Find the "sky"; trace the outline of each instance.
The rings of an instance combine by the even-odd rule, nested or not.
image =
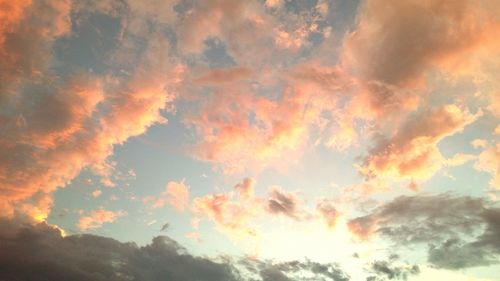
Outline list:
[[[0,280],[179,281],[401,280],[416,281],[500,281],[500,25],[500,0],[487,0],[30,0],[0,0]]]

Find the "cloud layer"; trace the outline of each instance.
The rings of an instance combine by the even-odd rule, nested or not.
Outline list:
[[[293,274],[304,274],[312,277],[306,280],[345,281],[350,279],[336,264],[324,264],[307,261],[295,261],[287,263],[274,263],[249,259],[235,260],[222,257],[214,259],[193,256],[172,239],[164,236],[155,237],[150,244],[140,247],[133,243],[123,243],[113,239],[91,235],[62,236],[60,230],[44,223],[34,225],[22,224],[18,221],[0,219],[0,278],[7,280],[113,280],[142,280],[146,281],[173,280],[185,281],[204,280],[230,281],[245,280],[293,280]]]

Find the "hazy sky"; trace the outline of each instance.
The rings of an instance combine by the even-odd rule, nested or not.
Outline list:
[[[144,281],[327,280],[500,281],[500,1],[494,0],[134,0],[0,0],[0,280],[131,280]]]

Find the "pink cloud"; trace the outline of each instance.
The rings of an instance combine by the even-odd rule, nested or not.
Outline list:
[[[143,202],[151,205],[152,208],[162,208],[168,203],[178,211],[182,212],[188,207],[189,203],[189,187],[182,181],[178,182],[174,181],[169,181],[164,190],[159,197],[147,196],[143,198]]]
[[[3,184],[0,194],[2,215],[10,216],[26,209],[26,204],[38,209],[38,217],[46,216],[50,209],[50,204],[37,205],[36,196],[51,198],[51,193],[70,182],[83,168],[88,167],[103,177],[104,182],[109,182],[113,167],[107,159],[112,153],[114,145],[123,143],[129,138],[143,133],[151,125],[166,121],[160,113],[172,100],[174,95],[165,91],[167,85],[173,86],[182,74],[182,68],[176,68],[168,57],[169,43],[158,34],[152,32],[150,39],[144,44],[145,48],[141,54],[130,54],[131,50],[124,47],[115,50],[116,60],[136,67],[130,71],[128,78],[111,75],[97,78],[90,74],[70,73],[68,79],[59,77],[50,71],[51,55],[50,48],[56,38],[67,35],[71,26],[69,13],[71,9],[69,1],[36,1],[22,6],[14,5],[10,26],[0,30],[0,55],[5,66],[0,74],[0,89],[4,105],[13,109],[11,113],[0,115],[6,137],[0,140],[0,157],[5,160],[0,163],[0,174]],[[19,88],[26,83],[36,91],[36,97],[22,93]],[[125,37],[122,46],[128,46],[134,42]]]
[[[260,209],[254,207],[259,202],[247,203],[243,204],[240,202],[232,200],[232,194],[225,194],[216,194],[198,197],[193,200],[193,211],[199,216],[205,216],[214,222],[217,228],[222,232],[233,238],[238,239],[253,237],[258,235],[254,225],[252,225],[251,220],[254,219]]]
[[[484,149],[478,157],[477,161],[474,166],[476,170],[483,171],[489,173],[493,176],[490,182],[490,184],[493,188],[500,189],[500,142],[497,142],[496,145],[485,144]]]
[[[354,237],[361,241],[366,241],[370,239],[375,233],[377,229],[378,225],[377,221],[370,217],[358,217],[360,218],[353,219],[348,222],[348,228],[350,232],[354,235]]]
[[[243,200],[246,200],[254,198],[254,187],[256,182],[255,179],[251,178],[244,178],[242,182],[237,184],[235,188],[238,192]]]
[[[301,103],[301,95],[290,90],[284,93],[283,97],[280,102],[257,96],[250,92],[246,93],[235,89],[228,89],[213,95],[209,100],[202,101],[200,112],[194,116],[189,116],[185,122],[194,127],[198,133],[200,142],[191,150],[195,157],[201,160],[209,161],[219,165],[225,173],[243,172],[245,170],[254,170],[269,166],[289,165],[291,163],[284,163],[279,155],[287,154],[300,153],[299,148],[303,145],[307,137],[307,125],[304,121],[304,107]]]
[[[181,182],[176,182],[172,181],[167,184],[165,191],[165,192],[167,196],[169,204],[173,206],[176,210],[180,211],[184,211],[188,206],[189,202],[189,187],[185,185],[183,181]]]
[[[234,188],[235,192],[218,193],[194,198],[191,205],[195,219],[195,228],[197,228],[199,223],[199,219],[206,217],[213,222],[218,230],[232,239],[238,240],[245,239],[249,239],[255,242],[261,236],[257,224],[258,219],[267,216],[284,216],[295,221],[300,221],[310,219],[311,215],[303,209],[301,201],[296,193],[285,191],[276,186],[269,187],[267,196],[259,197],[253,194],[255,182],[252,178],[245,178],[242,182],[237,184]]]
[[[473,122],[482,114],[480,112],[475,115],[470,114],[467,110],[461,109],[454,105],[449,105],[425,111],[411,119],[405,124],[389,139],[380,141],[364,160],[364,162],[359,168],[360,172],[369,179],[378,178],[387,178],[397,180],[407,179],[408,180],[426,180],[436,173],[446,162],[436,145],[444,138],[454,134],[463,130],[464,127]],[[463,159],[451,159],[447,163],[456,162]]]
[[[498,31],[500,19],[494,11],[500,8],[497,1],[486,1],[478,6],[474,1],[462,0],[444,3],[438,0],[424,1],[402,1],[395,3],[389,0],[378,1],[369,0],[363,2],[359,10],[356,28],[344,37],[342,52],[342,66],[359,79],[358,84],[360,88],[359,95],[353,97],[350,110],[360,118],[391,118],[393,124],[396,117],[417,109],[421,104],[425,103],[429,92],[426,75],[429,71],[439,69],[446,75],[461,72],[466,65],[477,59],[476,54],[483,51],[485,45],[494,45],[492,38]]]
[[[125,216],[127,212],[121,211],[114,212],[100,208],[102,209],[92,210],[89,215],[80,217],[78,226],[80,230],[85,231],[99,228],[105,223],[110,223],[116,221],[120,217]]]
[[[101,196],[102,195],[102,191],[97,189],[92,192],[92,197],[97,198]]]
[[[221,69],[212,69],[203,74],[195,80],[197,82],[202,85],[215,85],[234,82],[238,82],[238,81],[250,78],[253,72],[250,69],[242,67],[235,67],[237,68]]]
[[[318,202],[316,206],[316,210],[320,215],[323,219],[327,227],[327,228],[332,229],[335,227],[340,216],[340,212],[336,209],[332,202],[330,202],[327,200],[323,200]]]

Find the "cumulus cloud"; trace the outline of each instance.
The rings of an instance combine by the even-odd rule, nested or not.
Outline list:
[[[338,67],[331,67],[311,62],[284,70],[268,85],[264,78],[254,73],[250,82],[246,76],[246,68],[213,69],[194,79],[194,84],[203,82],[210,85],[194,91],[200,94],[190,94],[189,101],[194,105],[195,111],[185,116],[185,123],[196,131],[196,140],[190,150],[195,158],[213,163],[222,171],[229,174],[259,171],[266,168],[270,168],[282,171],[299,162],[307,146],[316,141],[337,149],[345,149],[357,140],[357,130],[351,126],[352,116],[344,113],[340,106],[342,97],[341,92],[349,88],[349,77]],[[272,87],[273,93],[268,95],[260,91],[268,91],[267,87]],[[279,91],[274,94],[274,87]],[[285,154],[287,161],[283,161]],[[310,137],[314,134],[315,138]]]
[[[331,229],[335,227],[340,216],[340,212],[336,209],[333,203],[327,200],[323,200],[319,202],[318,202],[316,206],[316,210],[321,216],[325,222],[328,228]]]
[[[244,178],[242,182],[237,184],[235,187],[235,188],[243,199],[250,199],[254,197],[254,187],[256,182],[255,179],[251,178]]]
[[[497,189],[500,189],[500,142],[496,143],[496,145],[491,145],[485,141],[480,144],[485,148],[479,155],[478,159],[474,166],[477,170],[486,172],[490,173],[493,177],[490,182],[491,186]]]
[[[197,217],[201,217],[205,216],[209,219],[214,222],[218,230],[226,234],[233,239],[239,239],[254,238],[259,234],[252,222],[262,211],[259,206],[261,203],[256,199],[249,201],[247,200],[243,201],[233,200],[233,193],[220,193],[194,198],[192,205],[193,211]]]
[[[23,79],[31,79],[37,77],[44,69],[46,63],[51,60],[50,47],[57,37],[62,36],[68,33],[71,25],[69,12],[71,8],[71,2],[66,0],[46,1],[12,1],[4,0],[0,2],[2,9],[0,13],[2,17],[2,27],[0,27],[0,57],[2,64],[0,79],[0,93],[1,101],[15,93],[15,86]]]
[[[364,162],[359,168],[360,172],[369,179],[376,178],[387,178],[399,180],[403,179],[416,180],[426,180],[435,174],[446,162],[445,158],[441,154],[437,146],[440,141],[446,137],[462,131],[465,126],[475,121],[481,113],[471,114],[466,110],[453,105],[448,105],[439,108],[431,109],[422,112],[406,122],[390,139],[383,139],[372,149],[367,157],[365,157]],[[464,163],[464,159],[453,158],[447,163],[452,164],[459,164]]]
[[[403,113],[408,110],[415,110],[424,99],[426,72],[433,68],[448,70],[450,65],[456,66],[463,61],[464,54],[470,54],[481,48],[483,43],[498,29],[499,17],[494,11],[498,8],[498,2],[486,0],[477,5],[475,1],[464,0],[449,2],[437,1],[409,1],[399,2],[367,0],[363,2],[358,11],[356,28],[346,36],[343,43],[342,63],[356,76],[360,78],[359,83],[364,90],[354,104],[370,111],[376,117],[388,116],[396,112]],[[367,115],[367,111],[359,113]]]
[[[17,1],[13,4],[1,4],[7,11],[12,10],[8,24],[0,30],[1,55],[3,59],[1,98],[2,137],[0,141],[0,157],[5,160],[0,164],[2,215],[12,216],[14,212],[37,208],[39,218],[44,219],[49,211],[52,204],[37,205],[33,196],[49,198],[56,189],[65,185],[87,167],[103,178],[103,184],[112,185],[110,179],[114,164],[106,159],[113,153],[113,145],[124,143],[129,137],[141,135],[150,125],[167,121],[159,114],[173,98],[173,94],[166,87],[174,84],[181,70],[175,67],[168,55],[169,43],[160,33],[149,31],[140,51],[130,25],[125,24],[121,27],[126,35],[120,38],[121,42],[111,53],[108,59],[115,64],[99,77],[67,62],[68,71],[62,74],[54,67],[53,44],[63,36],[73,36],[69,31],[87,23],[83,17],[76,27],[69,18],[73,7],[69,1],[37,1],[29,2]],[[123,71],[114,71],[115,66]],[[74,9],[80,9],[78,4]]]
[[[82,216],[79,220],[78,226],[80,230],[84,231],[96,229],[101,227],[105,223],[111,223],[115,221],[120,217],[126,215],[126,212],[122,211],[112,211],[101,208],[102,209],[92,210],[88,215]]]
[[[499,262],[500,254],[500,244],[492,237],[499,236],[499,218],[500,210],[483,199],[468,197],[459,197],[446,194],[439,195],[402,196],[378,207],[370,214],[353,219],[348,222],[349,228],[354,235],[364,239],[369,239],[377,234],[393,242],[398,246],[426,245],[428,249],[428,262],[437,267],[442,268],[455,269],[486,265]]]
[[[234,82],[247,79],[251,77],[252,73],[251,69],[240,67],[235,68],[225,69],[214,69],[210,70],[203,74],[199,77],[194,80],[201,85],[215,85]]]
[[[189,203],[189,187],[184,184],[184,182],[169,182],[167,185],[165,192],[167,193],[168,197],[168,202],[176,209],[180,211],[184,211],[187,207]]]
[[[101,196],[102,195],[102,191],[98,189],[94,190],[91,194],[92,194],[92,197],[97,198]]]
[[[324,18],[329,6],[322,0],[312,9],[306,5],[298,4],[292,9],[267,10],[262,3],[243,1],[217,1],[195,1],[184,14],[177,31],[182,51],[206,55],[214,50],[207,49],[213,40],[227,52],[228,59],[221,68],[216,64],[207,70],[205,65],[192,68],[192,83],[187,86],[185,99],[194,104],[193,110],[184,116],[185,123],[196,131],[195,142],[190,151],[195,158],[213,163],[227,174],[271,168],[283,169],[298,162],[309,139],[309,127],[315,126],[322,113],[329,114],[333,106],[331,100],[336,99],[330,90],[338,91],[341,86],[334,85],[339,69],[334,67],[308,67],[304,70],[296,69],[289,62],[291,57],[303,60],[298,50],[310,45],[312,34],[320,34],[327,25]],[[341,146],[350,141],[353,132],[342,126],[343,135],[336,140],[329,136],[329,146]],[[329,127],[331,137],[338,132]],[[323,80],[331,80],[328,86],[322,84]],[[282,161],[284,155],[291,161]],[[321,94],[315,90],[321,89]]]
[[[236,240],[249,239],[250,242],[255,243],[259,240],[261,233],[256,223],[257,219],[267,216],[283,216],[298,222],[312,218],[312,215],[303,208],[302,203],[296,193],[287,191],[277,186],[269,186],[267,196],[255,196],[254,192],[255,180],[252,178],[246,178],[241,182],[234,186],[234,191],[222,193],[216,193],[194,198],[191,205],[195,218],[199,219],[205,217],[213,222],[218,230],[225,234],[229,237]]]
[[[304,121],[305,115],[305,109],[302,103],[302,95],[292,90],[285,92],[279,102],[256,94],[244,84],[237,87],[225,88],[212,94],[209,99],[205,99],[200,103],[201,108],[197,114],[186,118],[186,123],[194,128],[198,132],[199,141],[191,151],[196,158],[217,164],[226,173],[240,173],[246,170],[254,170],[272,166],[276,167],[290,165],[290,161],[283,161],[281,156],[287,153],[291,156],[300,152],[300,148],[307,138],[307,125]]]
[[[195,1],[179,24],[177,31],[178,38],[180,39],[179,46],[184,53],[202,53],[205,47],[205,41],[213,38],[217,38],[227,44],[229,53],[240,63],[249,62],[248,58],[251,57],[257,60],[263,59],[258,56],[253,56],[244,50],[243,46],[263,51],[261,55],[267,53],[264,47],[266,42],[271,42],[271,30],[269,26],[271,20],[264,12],[264,7],[256,3],[245,1],[209,0],[211,1]]]
[[[163,207],[168,203],[177,210],[181,212],[185,210],[189,204],[189,187],[182,181],[178,182],[174,181],[169,181],[164,190],[159,197],[149,196],[146,197],[142,200],[146,203],[151,204],[152,208],[159,208]]]

